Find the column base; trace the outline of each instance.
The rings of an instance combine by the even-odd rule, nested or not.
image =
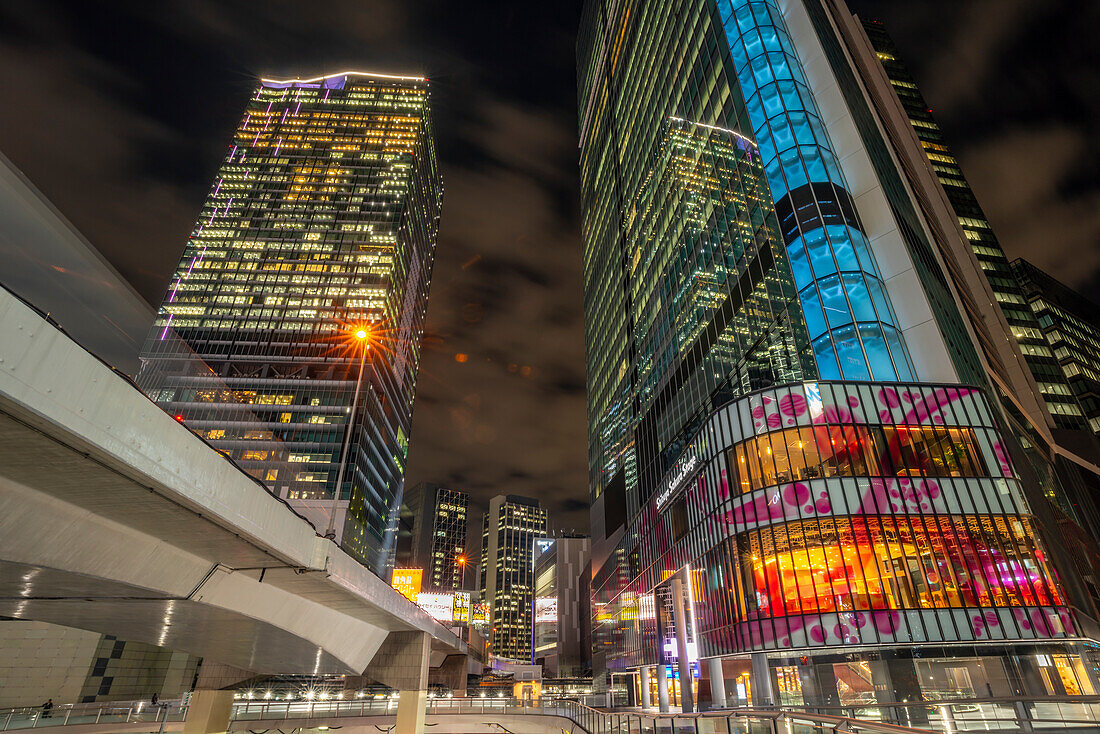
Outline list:
[[[394,734],[424,734],[425,728],[427,690],[404,690],[399,692],[396,720]]]
[[[191,694],[182,734],[225,734],[228,730],[231,717],[234,698],[234,690],[196,690]]]

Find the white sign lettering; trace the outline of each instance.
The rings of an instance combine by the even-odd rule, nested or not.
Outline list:
[[[699,463],[699,459],[696,455],[692,454],[685,459],[675,474],[669,477],[663,490],[659,493],[656,503],[658,508],[664,505],[673,495],[690,475]]]

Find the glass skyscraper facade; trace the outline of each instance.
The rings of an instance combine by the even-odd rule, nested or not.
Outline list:
[[[900,53],[881,23],[864,19],[862,25],[934,172],[950,203],[981,267],[1042,396],[1045,405],[1057,426],[1072,429],[1083,428],[1082,412],[1073,395],[1012,272],[1007,258],[957,161],[947,144],[929,106],[900,57]]]
[[[346,72],[307,80],[263,80],[250,99],[166,294],[143,352],[142,388],[168,411],[309,518],[321,531],[331,523],[342,546],[382,576],[391,567],[427,300],[442,198],[442,184],[436,161],[426,79]],[[349,441],[346,462],[342,462],[345,439]]]
[[[469,495],[465,492],[426,482],[422,482],[405,491],[402,506],[398,545],[398,563],[403,567],[417,568],[423,570],[423,582],[426,590],[455,590],[468,589],[466,571],[474,566],[467,543]]]
[[[876,109],[849,54],[854,19],[839,0],[691,0],[682,2],[588,0],[577,40],[592,519],[594,666],[598,684],[612,687],[618,702],[797,704],[820,706],[924,698],[1095,692],[1097,682],[1086,644],[1096,639],[1095,595],[1055,533],[1076,525],[1070,506],[1000,399],[1009,372],[992,346],[1004,321],[972,322],[980,296],[965,289],[971,267],[948,250],[944,231],[876,120]]]
[[[489,649],[494,656],[508,660],[531,663],[533,650],[532,626],[535,586],[534,566],[535,540],[547,536],[548,514],[536,499],[513,495],[499,495],[491,499],[488,512],[484,515],[478,585],[482,602],[488,605],[490,614]]]
[[[1018,258],[1011,263],[1012,271],[1063,374],[1084,413],[1091,431],[1100,437],[1100,307],[1027,261]]]

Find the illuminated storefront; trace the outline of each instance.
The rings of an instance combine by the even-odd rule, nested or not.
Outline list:
[[[617,645],[612,670],[627,671],[656,664],[676,679],[676,633],[662,609],[671,606],[668,579],[684,578],[683,607],[688,618],[686,648],[692,661],[766,654],[770,690],[757,692],[771,701],[817,703],[852,701],[873,694],[875,681],[912,695],[935,689],[939,695],[1031,694],[1096,691],[1080,653],[1084,634],[1050,564],[1046,548],[983,393],[961,386],[809,382],[751,394],[714,412],[639,515],[594,584],[604,630]],[[928,672],[907,682],[880,661],[915,647],[929,650],[920,662]],[[749,672],[724,675],[727,700],[751,697]],[[1000,657],[1014,658],[1028,673],[969,671],[963,645],[978,666],[1001,667]],[[828,671],[807,677],[806,672],[821,664]],[[831,649],[846,662],[831,662]]]

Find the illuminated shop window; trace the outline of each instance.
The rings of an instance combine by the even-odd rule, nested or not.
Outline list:
[[[794,522],[743,534],[737,538],[743,592],[737,600],[742,618],[881,609],[923,609],[983,606],[1033,606],[1063,603],[1051,579],[1044,554],[1035,546],[1034,531],[1026,519],[1014,516],[913,516],[832,518]]]
[[[822,426],[798,427],[767,434],[738,443],[729,451],[730,463],[735,469],[738,485],[743,492],[792,481],[834,476],[883,476],[972,477],[989,475],[980,455],[972,429],[910,426],[842,425]]]

